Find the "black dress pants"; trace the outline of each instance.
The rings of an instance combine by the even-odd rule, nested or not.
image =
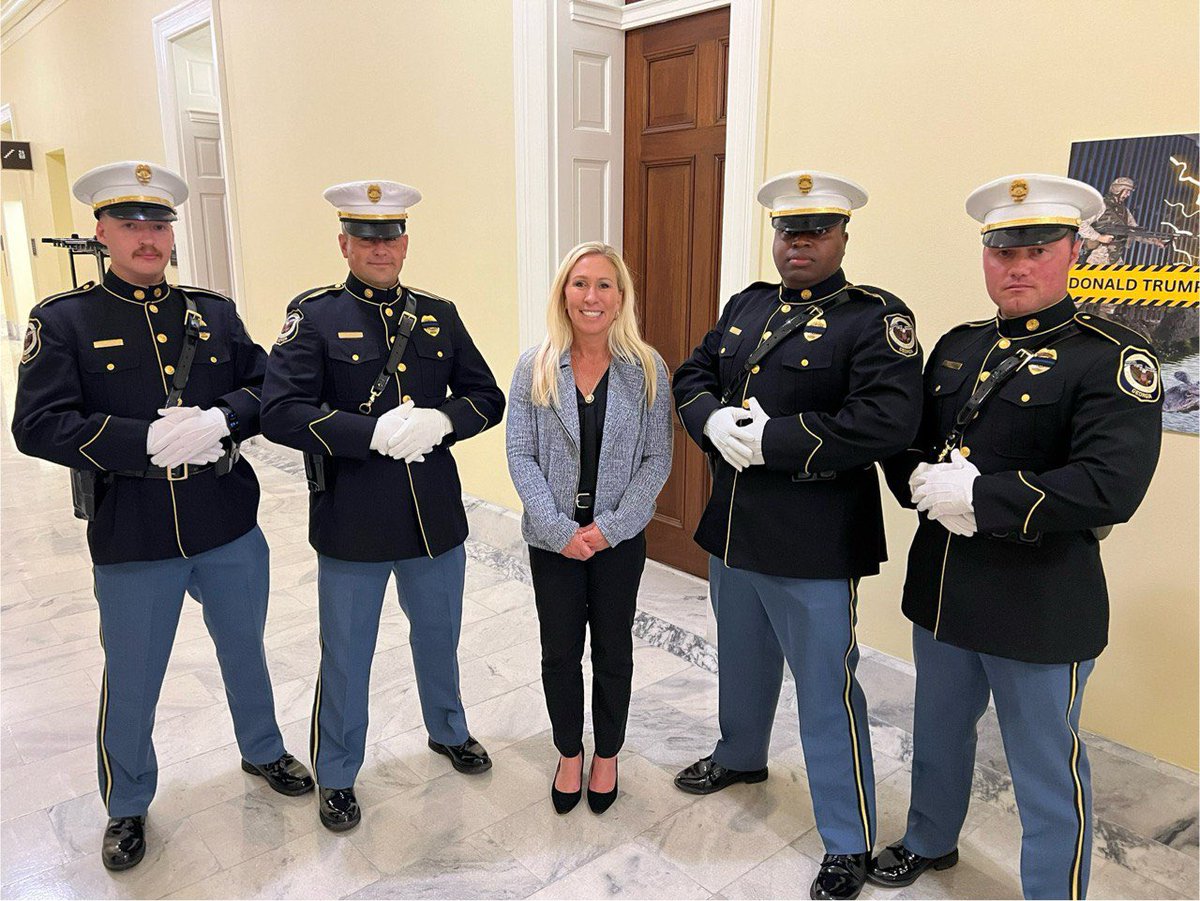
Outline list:
[[[605,758],[617,755],[624,741],[633,672],[633,644],[631,631],[636,609],[636,599],[646,555],[644,532],[583,561],[529,546],[532,579],[539,619],[542,654],[542,680],[556,748],[564,757],[573,757],[583,749],[583,686],[582,661],[586,630],[590,627],[593,676],[592,707],[596,754]]]

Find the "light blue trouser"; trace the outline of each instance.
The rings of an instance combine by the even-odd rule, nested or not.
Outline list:
[[[179,620],[185,591],[201,603],[205,623],[215,645],[241,757],[256,765],[276,761],[285,751],[277,724],[263,644],[269,589],[269,548],[257,525],[247,534],[224,545],[188,558],[94,566],[94,585],[99,607],[105,662],[97,736],[100,795],[111,817],[145,815],[157,786],[157,763],[152,738],[156,707]]]
[[[321,661],[315,696],[310,750],[318,784],[327,788],[351,788],[364,759],[368,715],[370,670],[375,648],[383,600],[389,576],[395,575],[400,605],[410,623],[410,643],[425,726],[434,741],[455,746],[468,740],[465,713],[459,691],[458,643],[461,627],[462,599],[465,582],[465,549],[460,545],[438,556],[379,562],[350,562],[318,554],[318,580],[321,638]]]
[[[857,589],[854,580],[820,580],[777,577],[725,566],[718,558],[710,557],[710,590],[718,629],[720,738],[713,755],[714,761],[733,770],[757,770],[767,765],[770,735],[781,686],[785,658],[795,678],[801,738],[816,822],[828,854],[850,854],[871,851],[875,833],[875,793],[866,701],[854,675],[859,656],[855,636]]]
[[[1025,898],[1085,898],[1089,875],[1092,838],[1092,796],[1088,758],[1077,728],[1085,686],[1095,660],[1064,664],[1035,664],[973,652],[935,640],[931,631],[914,625],[913,642],[917,673],[911,801],[904,844],[909,850],[926,857],[943,856],[955,848],[969,805],[976,746],[976,725],[988,706],[989,690],[994,699],[1022,826],[1021,879]]]

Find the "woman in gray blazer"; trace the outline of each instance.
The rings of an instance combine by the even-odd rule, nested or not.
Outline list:
[[[668,373],[660,356],[640,337],[631,275],[616,249],[594,241],[576,246],[562,261],[550,292],[547,314],[548,337],[520,357],[512,380],[507,423],[507,450],[510,472],[524,506],[523,535],[528,543],[542,649],[542,679],[556,747],[561,755],[550,796],[559,814],[571,811],[582,795],[583,745],[583,680],[581,664],[586,631],[590,626],[593,673],[592,707],[595,747],[588,785],[588,804],[596,814],[608,809],[617,796],[617,754],[624,740],[633,667],[631,631],[645,558],[645,530],[671,466],[672,438]]]

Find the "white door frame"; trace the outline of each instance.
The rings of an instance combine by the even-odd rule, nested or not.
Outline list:
[[[228,249],[235,299],[243,313],[249,308],[243,291],[244,279],[240,250],[238,218],[234,174],[230,162],[232,158],[232,136],[227,111],[228,105],[223,60],[223,43],[221,39],[218,14],[214,9],[214,0],[186,0],[179,5],[153,18],[152,28],[166,165],[182,173],[182,152],[174,71],[170,46],[172,41],[205,25],[209,26],[213,41],[212,49],[218,88],[223,169],[225,177],[229,243]],[[188,246],[188,216],[182,216],[177,223],[177,252],[181,282],[191,283],[194,277]]]
[[[645,0],[628,7],[620,0],[568,0],[571,21],[624,31],[728,6],[731,12],[728,81],[725,175],[719,291],[719,304],[746,285],[756,273],[763,226],[754,198],[765,164],[766,98],[762,89],[767,80],[767,45],[770,10],[766,0]],[[513,0],[518,282],[518,334],[519,350],[537,344],[545,334],[544,299],[562,252],[557,246],[558,218],[572,200],[563,193],[571,191],[570,173],[559,172],[559,118],[555,109],[556,19],[565,0]],[[622,110],[613,119],[623,122]]]

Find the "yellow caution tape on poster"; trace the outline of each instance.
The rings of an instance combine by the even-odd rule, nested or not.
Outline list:
[[[1068,292],[1078,302],[1133,306],[1191,307],[1200,304],[1200,267],[1185,265],[1156,266],[1120,265],[1078,265],[1071,268],[1068,284]]]

